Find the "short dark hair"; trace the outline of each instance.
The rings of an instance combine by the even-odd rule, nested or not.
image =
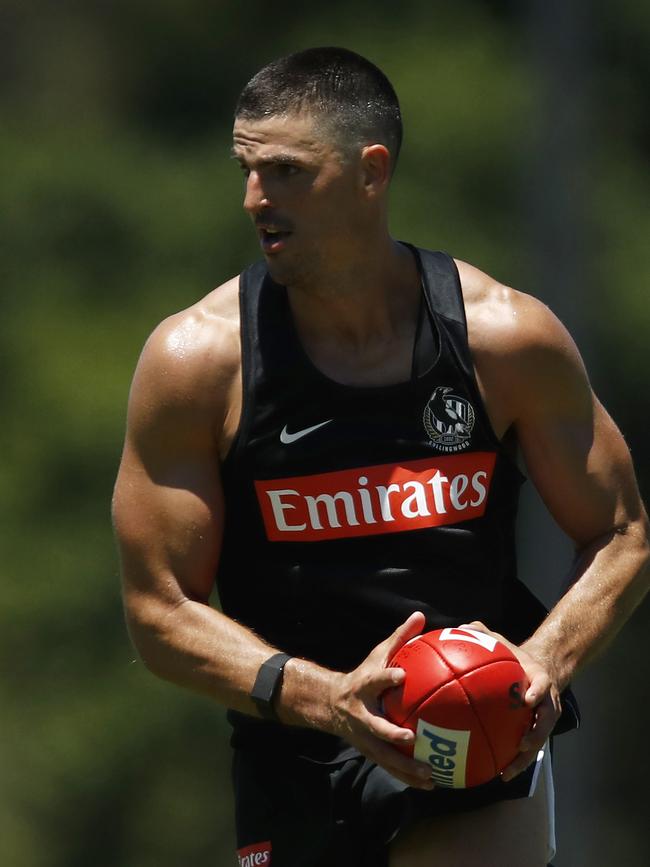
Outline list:
[[[394,169],[402,142],[402,125],[400,107],[395,91],[385,74],[370,61],[350,50],[334,47],[321,47],[304,50],[276,60],[261,69],[245,86],[239,98],[234,117],[255,120],[302,111],[312,113],[330,126],[343,148],[371,143],[379,143],[387,146]]]

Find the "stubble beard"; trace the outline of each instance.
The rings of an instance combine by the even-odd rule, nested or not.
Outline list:
[[[267,267],[274,282],[290,288],[294,288],[303,291],[309,291],[323,286],[323,278],[327,271],[323,257],[317,253],[310,254],[302,254],[298,256],[288,256],[281,254],[275,257],[267,257]]]
[[[287,251],[275,257],[267,256],[267,267],[274,282],[291,289],[323,298],[328,297],[336,297],[349,292],[356,281],[350,277],[357,270],[354,256],[350,257],[351,249],[341,250],[341,244],[338,240],[333,250],[329,250],[326,246],[317,244],[309,249]]]

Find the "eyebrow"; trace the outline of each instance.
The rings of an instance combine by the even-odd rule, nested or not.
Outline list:
[[[270,157],[262,158],[256,161],[262,165],[269,165],[281,163],[296,164],[301,164],[305,162],[293,154],[287,153],[279,153]],[[236,152],[234,148],[231,151],[231,158],[240,162],[244,160],[243,154]]]

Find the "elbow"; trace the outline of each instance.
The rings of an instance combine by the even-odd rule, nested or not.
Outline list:
[[[640,556],[642,563],[642,574],[644,577],[644,593],[647,593],[650,588],[650,528],[646,519],[644,527],[644,533]]]
[[[625,531],[626,535],[632,538],[635,549],[641,565],[641,571],[648,580],[650,569],[650,524],[647,516],[644,512],[640,518],[627,527]]]
[[[165,679],[169,678],[166,663],[170,646],[169,623],[172,612],[169,605],[162,604],[159,600],[141,597],[136,600],[126,599],[124,608],[127,629],[132,644],[140,660],[149,671],[156,676]]]
[[[620,558],[621,568],[631,576],[628,587],[628,594],[631,598],[631,609],[634,610],[642,601],[650,589],[650,528],[645,512],[639,519],[626,525],[624,529],[616,531],[624,538],[625,547]],[[625,559],[627,555],[629,566],[625,571]]]

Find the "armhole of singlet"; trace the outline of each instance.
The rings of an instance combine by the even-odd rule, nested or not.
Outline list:
[[[486,432],[499,452],[523,481],[527,477],[518,461],[519,451],[513,456],[507,449],[503,441],[498,438],[495,432],[481,393],[469,344],[467,319],[459,272],[453,257],[444,251],[435,252],[419,249],[417,251],[422,263],[422,268],[426,271],[428,291],[426,295],[431,314],[454,326],[461,326],[464,343],[462,347],[446,333],[445,338],[457,359],[464,374],[469,380],[476,400],[480,402],[486,428]],[[436,275],[444,283],[443,291],[433,282]],[[444,291],[444,286],[452,291]]]
[[[516,438],[514,455],[509,451],[504,440],[510,429],[504,435],[504,439],[499,439],[494,429],[482,396],[477,377],[473,358],[469,344],[467,317],[459,272],[455,261],[451,255],[443,253],[448,259],[453,273],[456,290],[455,296],[459,315],[456,321],[462,324],[466,350],[466,358],[461,360],[471,381],[477,401],[480,401],[488,433],[500,453],[523,484],[527,479],[525,468],[521,462],[521,454]],[[459,348],[453,343],[453,351],[460,357]]]
[[[253,338],[251,331],[254,325],[248,288],[250,283],[250,273],[252,266],[240,273],[239,282],[240,340],[241,348],[241,412],[238,426],[229,449],[221,463],[222,469],[226,468],[236,460],[246,441],[254,411],[254,388],[252,382],[252,346]]]

